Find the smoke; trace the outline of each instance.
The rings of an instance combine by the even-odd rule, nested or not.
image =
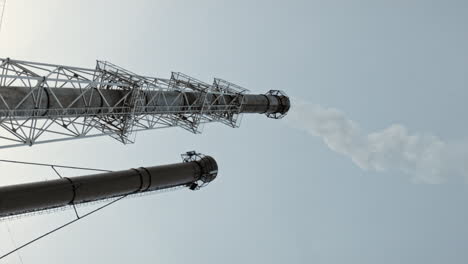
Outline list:
[[[365,170],[378,171],[400,171],[410,176],[412,180],[416,182],[436,184],[445,181],[449,175],[467,175],[467,169],[466,165],[468,154],[456,144],[450,144],[433,135],[425,133],[411,133],[404,125],[394,124],[382,130],[371,133],[364,133],[357,123],[347,118],[340,110],[303,103],[294,106],[291,110],[287,119],[295,127],[306,131],[310,134],[321,138],[331,150],[349,157],[356,165]]]

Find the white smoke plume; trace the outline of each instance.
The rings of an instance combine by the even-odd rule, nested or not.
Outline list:
[[[364,133],[357,123],[347,118],[340,110],[303,103],[295,104],[291,110],[287,119],[294,127],[305,130],[312,135],[320,137],[330,149],[348,157],[359,167],[366,170],[381,171],[401,171],[410,176],[416,182],[436,184],[445,181],[449,175],[467,175],[466,161],[467,153],[462,150],[458,151],[454,144],[449,144],[432,135],[423,133],[410,133],[404,125],[394,124],[383,130],[371,133]]]

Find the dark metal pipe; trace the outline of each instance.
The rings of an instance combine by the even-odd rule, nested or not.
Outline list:
[[[0,217],[3,217],[26,213],[93,201],[119,196],[156,190],[180,186],[187,186],[193,189],[197,182],[201,181],[206,183],[214,180],[217,174],[217,163],[211,156],[204,156],[198,159],[181,163],[111,172],[70,178],[64,178],[42,182],[37,182],[0,187]]]
[[[102,89],[98,92],[95,90],[91,90],[87,93],[83,95],[81,89],[65,88],[45,88],[36,92],[35,96],[28,96],[31,90],[29,87],[4,87],[0,86],[0,94],[2,98],[0,101],[0,111],[16,109],[14,116],[20,117],[31,115],[30,111],[39,109],[43,110],[36,115],[46,115],[51,116],[68,114],[69,115],[95,114],[104,113],[110,110],[104,105],[109,105],[117,108],[125,106],[123,98],[130,96],[128,92],[121,90],[106,90]],[[170,113],[183,110],[188,106],[193,106],[198,99],[197,93],[191,92],[184,92],[185,96],[180,96],[180,92],[172,91],[167,91],[163,92],[148,92],[143,95],[143,100],[151,103],[146,103],[146,107],[135,114],[144,114],[148,112]],[[290,102],[288,96],[278,95],[247,94],[243,96],[243,103],[240,112],[245,113],[276,114],[274,113],[286,114],[290,106]],[[232,101],[234,97],[231,95],[225,95],[222,100],[216,98],[212,96],[207,97],[207,104],[211,104],[211,101],[215,102],[214,105]],[[129,111],[125,109],[121,111]]]

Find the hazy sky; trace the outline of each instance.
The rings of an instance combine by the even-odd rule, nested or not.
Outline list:
[[[96,59],[107,60],[141,74],[168,78],[171,71],[179,71],[210,83],[213,77],[220,77],[259,93],[280,88],[293,98],[293,112],[283,120],[270,120],[261,115],[245,115],[240,129],[233,129],[220,125],[206,125],[202,135],[194,135],[177,128],[139,133],[135,144],[125,146],[110,138],[99,138],[4,150],[0,150],[0,158],[16,159],[111,169],[117,169],[180,162],[179,154],[192,149],[214,156],[219,164],[219,178],[205,189],[195,192],[185,190],[122,201],[21,251],[22,263],[301,263],[337,264],[412,263],[465,263],[468,258],[468,189],[465,164],[468,126],[465,120],[468,79],[468,1],[201,1],[32,1],[8,0],[0,37],[0,57],[88,67],[94,67]],[[73,218],[73,210],[7,222],[15,243],[20,244]],[[1,184],[54,177],[49,170],[0,164]],[[0,223],[0,254],[14,247],[5,224]],[[17,254],[3,262],[21,263]],[[294,107],[300,101],[311,107]],[[68,175],[80,175],[75,171],[62,171]]]

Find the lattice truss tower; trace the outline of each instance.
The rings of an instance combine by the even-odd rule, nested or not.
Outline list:
[[[199,133],[201,124],[212,122],[219,122],[236,128],[239,124],[244,95],[248,90],[224,80],[215,78],[211,85],[174,71],[169,79],[156,78],[138,75],[106,61],[97,61],[96,68],[92,69],[6,59],[0,59],[0,142],[0,148],[21,145],[28,145],[79,138],[109,135],[124,143],[133,143],[135,132],[142,130],[179,126],[194,133]]]

